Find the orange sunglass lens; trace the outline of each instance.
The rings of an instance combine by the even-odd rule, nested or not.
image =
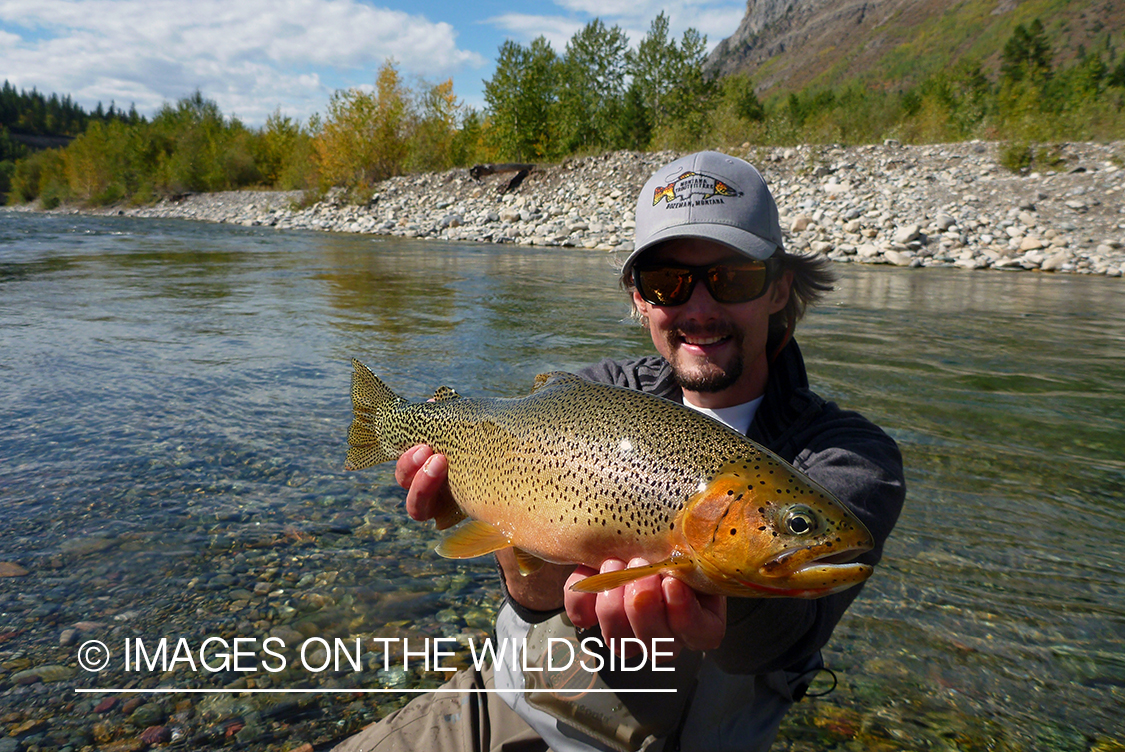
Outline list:
[[[743,265],[737,266],[723,265],[713,267],[708,270],[709,289],[717,302],[743,302],[757,297],[763,289],[767,274],[765,265]]]
[[[677,305],[685,302],[690,294],[692,275],[689,270],[670,268],[657,268],[640,272],[640,280],[644,292],[651,297],[653,302],[659,305]]]

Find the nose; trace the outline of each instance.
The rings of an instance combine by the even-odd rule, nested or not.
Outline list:
[[[704,280],[698,279],[695,283],[691,296],[680,308],[680,314],[700,319],[706,319],[716,317],[719,304],[714,301]]]

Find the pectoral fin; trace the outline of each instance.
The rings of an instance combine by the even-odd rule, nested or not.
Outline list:
[[[477,557],[513,546],[511,540],[503,533],[491,524],[477,520],[471,520],[455,530],[438,544],[436,550],[439,555],[447,558],[464,559]]]
[[[440,511],[435,517],[436,528],[439,530],[444,530],[452,527],[466,518],[465,513],[454,503],[450,503],[446,508]]]
[[[614,572],[603,573],[585,578],[571,586],[571,591],[595,593],[611,590],[641,578],[662,572],[671,572],[677,570],[690,570],[695,565],[685,557],[675,557],[653,564],[628,568]]]
[[[521,575],[526,576],[538,571],[545,563],[545,561],[517,547],[513,549]]]

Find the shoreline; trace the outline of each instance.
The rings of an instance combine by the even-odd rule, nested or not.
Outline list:
[[[1125,170],[1117,164],[1125,153],[1124,144],[1070,143],[1059,148],[1059,171],[1015,176],[998,163],[1001,144],[981,141],[909,147],[890,140],[881,145],[855,146],[750,147],[732,151],[760,168],[777,201],[788,252],[818,252],[837,262],[922,267],[1058,271],[1122,277],[1125,270]],[[624,151],[536,166],[515,190],[500,195],[511,174],[495,174],[474,181],[467,169],[393,177],[377,185],[371,200],[362,205],[349,204],[337,190],[315,204],[300,208],[301,191],[239,191],[190,195],[145,206],[117,206],[89,209],[62,206],[51,213],[173,218],[256,226],[472,242],[575,247],[606,251],[632,248],[634,198],[651,173],[677,156],[672,152],[637,153]]]

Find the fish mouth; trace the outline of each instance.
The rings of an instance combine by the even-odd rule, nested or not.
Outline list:
[[[775,556],[760,566],[758,573],[767,578],[784,578],[815,569],[819,571],[837,570],[841,574],[859,568],[868,568],[867,565],[855,563],[854,559],[860,554],[871,549],[867,546],[856,546],[841,550],[833,548],[829,549],[823,546],[815,546],[787,551]]]

